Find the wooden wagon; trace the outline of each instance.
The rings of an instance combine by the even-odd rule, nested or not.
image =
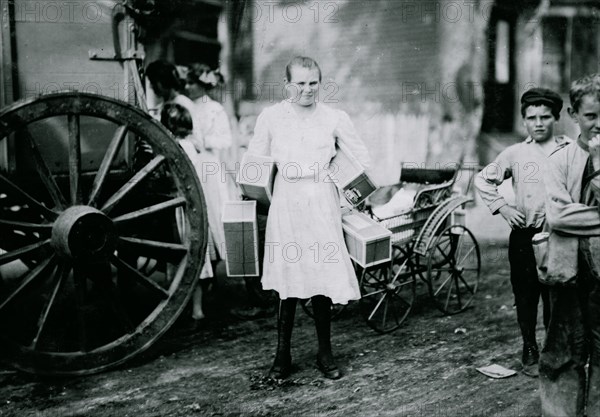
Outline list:
[[[132,16],[144,17],[149,10],[135,9],[134,4],[154,2],[116,1],[89,1],[59,2],[13,0],[1,2],[0,138],[0,359],[22,370],[44,374],[88,374],[119,365],[148,348],[172,325],[187,304],[204,261],[207,239],[207,225],[203,195],[192,164],[165,128],[146,114],[140,71],[144,57],[143,45],[137,42],[138,29]]]

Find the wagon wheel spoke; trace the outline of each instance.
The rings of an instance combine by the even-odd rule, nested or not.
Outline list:
[[[369,321],[373,319],[373,317],[387,296],[388,294],[387,292],[383,294],[383,295],[379,300],[369,315],[367,320]]]
[[[81,177],[81,146],[80,123],[79,115],[71,114],[68,117],[68,137],[69,145],[68,149],[69,167],[69,174],[70,196],[71,205],[77,205],[82,203],[81,187],[80,183]]]
[[[124,185],[104,203],[101,209],[104,213],[108,214],[121,200],[141,182],[164,162],[166,158],[161,155],[155,157],[139,171]]]
[[[112,264],[109,261],[100,263],[97,267],[95,265],[91,273],[96,287],[100,292],[104,300],[107,304],[107,308],[111,310],[113,316],[117,321],[123,333],[127,333],[135,328],[125,307],[125,303],[119,291],[116,287],[112,279],[112,275],[110,265]]]
[[[187,253],[188,247],[184,245],[175,243],[171,243],[128,237],[118,237],[118,246],[123,249],[137,253],[141,255],[161,260],[173,260],[178,261]]]
[[[376,279],[368,279],[368,278],[364,280],[364,285],[365,287],[376,288],[385,288],[386,283],[380,280]]]
[[[371,292],[367,292],[362,295],[363,298],[367,297],[371,297],[382,293],[386,291],[385,287],[384,289],[376,290]]]
[[[437,296],[440,292],[452,278],[452,272],[450,272],[447,278],[443,280],[441,284],[439,284],[437,291],[435,291],[434,295]]]
[[[103,187],[111,166],[123,142],[127,135],[128,130],[128,126],[121,126],[116,130],[112,139],[104,156],[94,180],[89,198],[88,205],[96,207],[98,198]]]
[[[448,310],[450,299],[452,292],[452,282],[450,282],[450,285],[448,285],[448,291],[447,289],[446,299],[444,307],[445,310]],[[453,281],[453,275],[450,275],[450,279],[446,281],[443,285],[445,285],[446,282],[451,281]],[[440,290],[442,287],[441,285]]]
[[[382,320],[381,319],[382,328],[386,328],[387,318],[388,312],[388,308],[389,304],[387,301],[384,305],[383,309]]]
[[[404,267],[409,263],[408,260],[403,258],[403,262],[399,269],[399,272],[394,273],[394,265],[376,271],[378,278],[375,285],[368,281],[363,279],[361,282],[361,292],[362,296],[360,300],[361,308],[368,325],[379,333],[388,333],[398,328],[408,315],[412,307],[412,303],[416,295],[416,282],[414,277],[406,277],[402,272]]]
[[[36,168],[42,182],[50,195],[51,198],[55,205],[59,210],[63,210],[67,204],[48,166],[43,158],[41,153],[34,139],[28,131],[23,131],[24,134],[34,160]]]
[[[43,276],[42,274],[48,267],[53,265],[55,258],[56,257],[52,256],[51,257],[42,262],[33,269],[28,272],[22,279],[20,284],[8,295],[4,299],[0,305],[0,314],[3,309],[33,283]]]
[[[70,273],[71,267],[66,265],[65,263],[59,263],[56,269],[53,277],[54,279],[54,284],[53,289],[42,310],[38,319],[36,333],[31,343],[30,348],[34,350],[37,349],[38,342],[45,329],[49,314],[55,302],[57,295],[63,286],[66,279]]]
[[[129,277],[140,284],[148,289],[159,298],[162,300],[168,298],[170,294],[168,290],[165,289],[157,283],[145,276],[136,269],[122,260],[118,258],[113,256],[111,259],[111,263],[116,266],[119,270],[123,272],[125,276]]]
[[[469,292],[469,293],[474,294],[475,294],[475,292],[473,288],[471,288],[471,287],[464,278],[461,272],[460,274],[457,274],[458,279],[460,280]],[[458,284],[457,282],[457,286],[458,288]],[[476,269],[471,269],[474,270]]]
[[[463,263],[467,258],[468,256],[474,252],[476,248],[473,246],[456,264],[459,266],[463,264]]]
[[[7,186],[9,190],[11,190],[15,192],[25,199],[28,204],[32,207],[39,211],[46,219],[50,220],[54,220],[58,217],[58,213],[42,204],[41,202],[31,196],[7,178],[0,173],[0,182]]]
[[[180,207],[185,205],[185,199],[180,197],[157,204],[141,209],[125,214],[119,216],[112,219],[114,223],[123,223],[134,220],[138,220],[146,216],[150,215],[166,210],[173,208]]]
[[[450,261],[452,250],[452,245],[449,239],[444,242],[440,242],[440,244],[434,246],[432,250],[433,250],[431,257],[434,259],[434,264],[438,267],[445,264],[450,263]]]
[[[411,278],[410,280],[397,284],[396,283],[396,288],[401,288],[407,286],[409,286],[413,284],[414,278]]]
[[[50,233],[52,228],[52,224],[42,224],[20,221],[10,220],[4,219],[0,219],[0,230],[7,230],[11,231],[16,230],[31,232]]]
[[[20,248],[0,255],[0,265],[3,265],[13,261],[21,258],[27,255],[32,254],[44,247],[48,246],[50,243],[50,239],[46,239],[46,240],[34,243]]]
[[[462,309],[462,305],[461,292],[459,286],[459,281],[458,274],[455,274],[453,279],[455,288],[456,288],[456,293],[458,309]]]
[[[478,245],[473,235],[466,227],[459,225],[451,225],[442,232],[432,249],[432,253],[436,252],[438,243],[449,237],[452,243],[450,252],[447,256],[447,264],[442,267],[434,261],[434,254],[430,255],[428,261],[428,281],[429,291],[438,308],[445,314],[453,314],[463,311],[470,306],[477,291],[477,287],[480,271],[480,258]]]
[[[452,257],[453,265],[458,265],[461,263],[457,260],[460,258],[463,248],[463,244],[462,246],[464,235],[462,234],[458,237],[458,239],[454,238],[455,242],[453,249],[453,254],[454,256]]]
[[[85,272],[85,268],[81,265],[74,265],[73,270],[73,279],[75,292],[74,293],[75,298],[77,330],[79,348],[84,352],[88,350],[88,336],[86,327],[87,325],[87,312],[86,308],[87,294],[87,277]]]

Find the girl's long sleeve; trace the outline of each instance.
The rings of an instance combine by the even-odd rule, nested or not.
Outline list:
[[[334,134],[338,140],[348,148],[352,154],[360,163],[365,170],[367,170],[371,167],[369,153],[367,147],[359,136],[348,114],[340,110],[338,123],[335,129]]]
[[[253,136],[249,143],[247,152],[251,154],[265,156],[269,156],[271,152],[270,147],[271,138],[270,136],[268,120],[268,114],[266,110],[258,116],[254,130]]]

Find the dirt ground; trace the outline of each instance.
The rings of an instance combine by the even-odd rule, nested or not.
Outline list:
[[[379,336],[364,323],[357,302],[352,303],[333,324],[333,342],[336,356],[345,376],[334,382],[323,378],[315,367],[316,337],[312,320],[299,308],[293,338],[293,355],[296,371],[282,384],[271,383],[264,378],[273,358],[276,333],[275,316],[245,321],[228,315],[228,309],[243,302],[244,288],[239,279],[222,279],[210,296],[206,322],[197,327],[185,316],[150,351],[122,368],[92,376],[66,379],[48,379],[0,369],[0,416],[137,416],[426,416],[539,416],[538,381],[520,374],[504,379],[491,379],[477,372],[475,368],[494,363],[519,370],[520,345],[510,284],[505,244],[485,244],[482,260],[483,268],[478,295],[473,308],[456,316],[443,317],[428,299],[425,284],[418,285],[416,305],[403,327],[388,335]],[[538,340],[544,332],[538,324]]]

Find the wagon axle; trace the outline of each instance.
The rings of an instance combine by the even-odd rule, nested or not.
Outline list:
[[[79,261],[94,260],[101,258],[108,258],[114,251],[116,247],[116,232],[114,224],[104,213],[90,206],[72,206],[61,213],[52,227],[51,245],[60,257]]]

